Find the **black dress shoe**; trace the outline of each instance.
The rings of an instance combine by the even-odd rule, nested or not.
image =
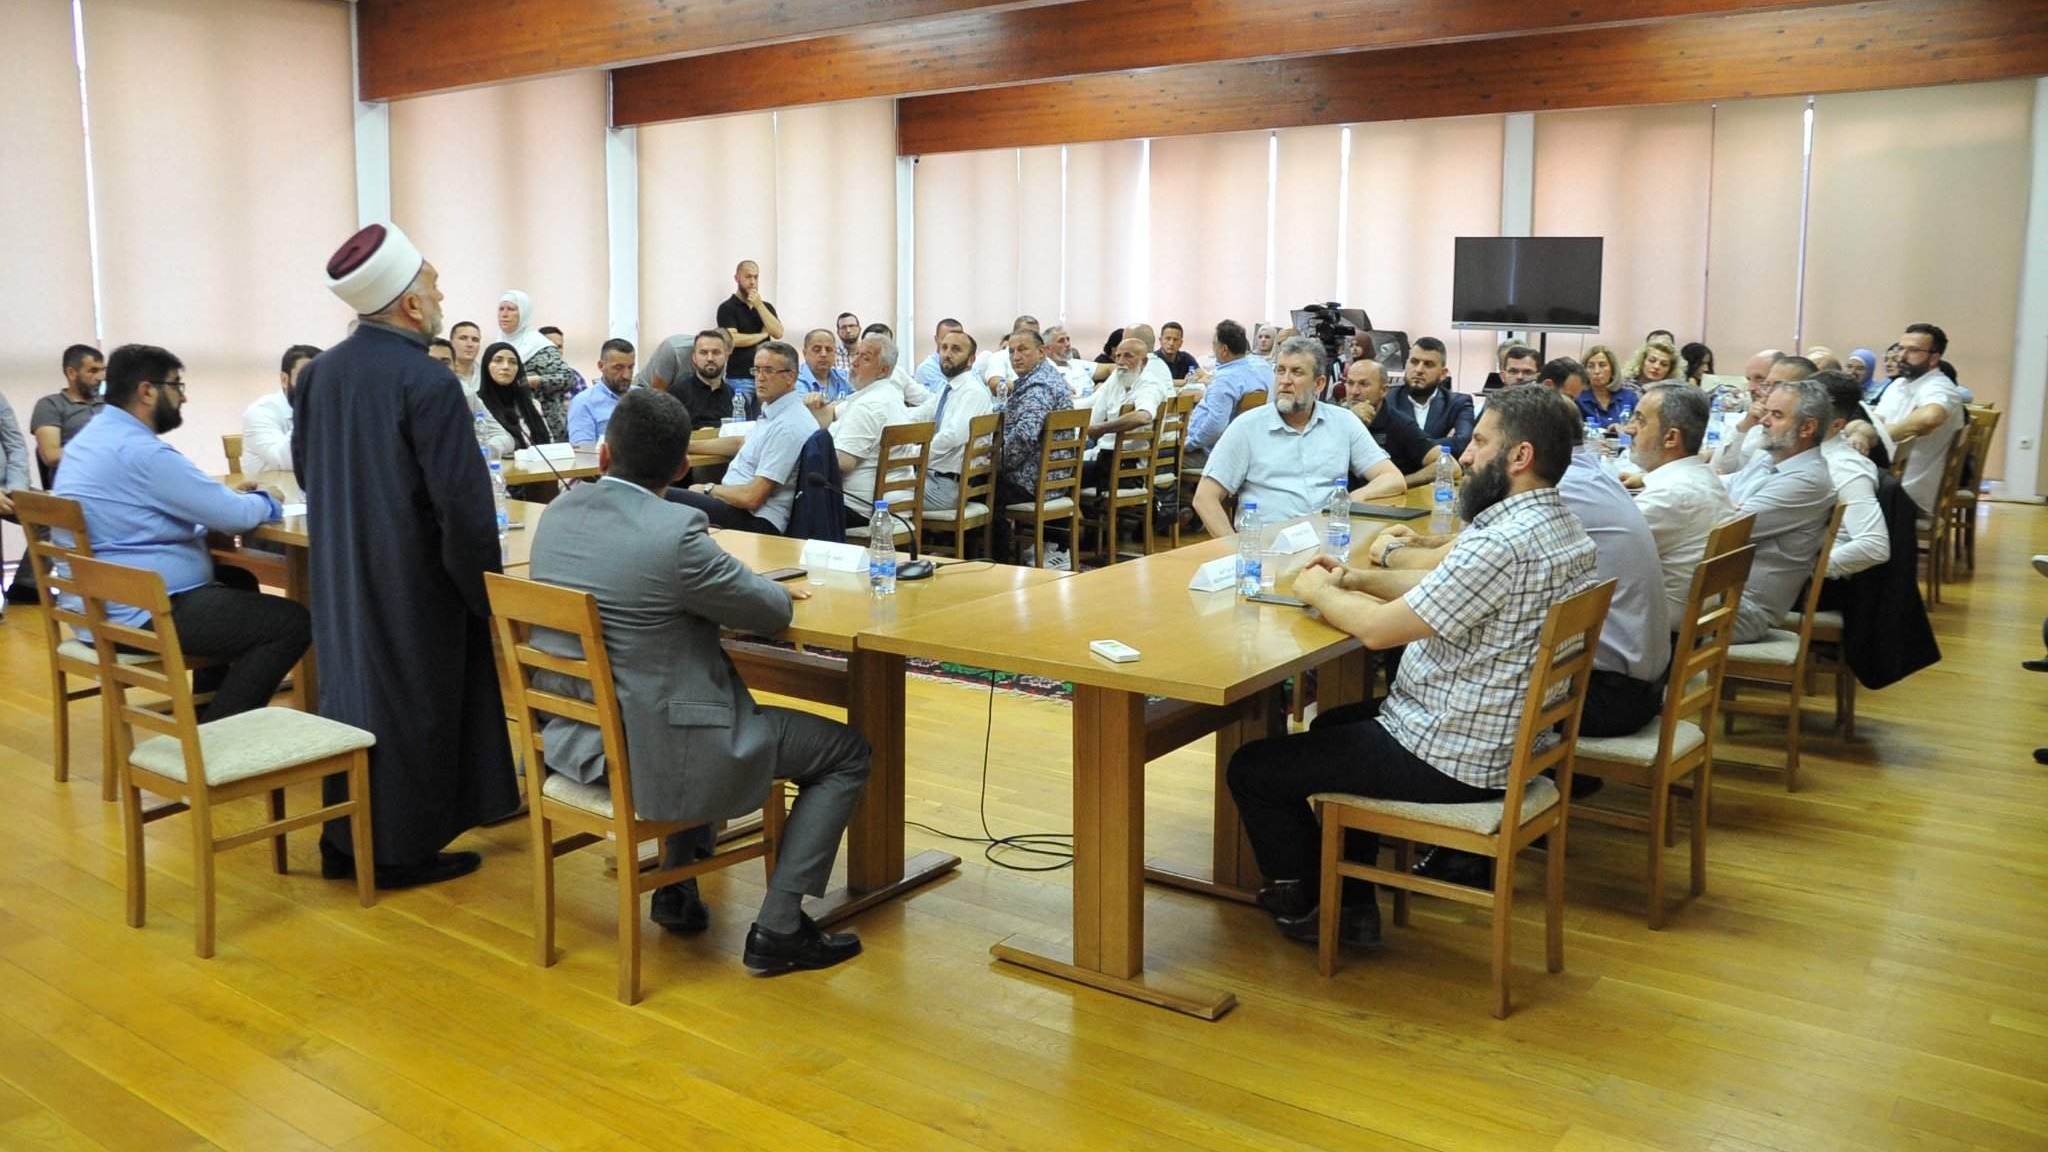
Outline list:
[[[1493,869],[1491,860],[1485,856],[1438,846],[1427,851],[1411,870],[1414,875],[1449,883],[1491,891],[1493,884]]]
[[[751,927],[744,946],[743,963],[750,969],[770,975],[779,974],[798,969],[813,970],[828,968],[858,955],[863,950],[856,934],[824,932],[807,914],[801,914],[799,929],[789,933],[776,932],[756,923]]]
[[[2034,757],[2037,764],[2048,765],[2048,747],[2042,747],[2035,750]]]
[[[2048,655],[2042,658],[2030,659],[2022,662],[2023,669],[2034,672],[2048,672]]]
[[[375,887],[379,890],[398,890],[437,883],[467,875],[481,867],[481,856],[477,852],[439,852],[429,861],[414,865],[380,865],[375,868]],[[354,858],[322,849],[322,877],[329,880],[353,879],[357,873]]]
[[[1256,904],[1277,919],[1288,917],[1296,917],[1315,909],[1318,902],[1318,894],[1305,880],[1277,880],[1259,889],[1256,895]]]
[[[1345,946],[1366,949],[1378,948],[1382,942],[1379,912],[1376,900],[1371,903],[1341,907],[1339,916],[1338,942]],[[1315,944],[1319,939],[1319,909],[1311,909],[1303,915],[1275,918],[1283,935],[1290,939]]]
[[[709,923],[708,908],[700,896],[695,878],[663,886],[654,892],[651,904],[651,920],[667,931],[678,934],[698,934],[707,930]]]

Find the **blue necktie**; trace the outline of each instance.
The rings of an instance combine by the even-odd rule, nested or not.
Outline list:
[[[935,426],[942,426],[944,409],[950,397],[952,389],[949,382],[942,390],[938,405],[935,411],[934,422]]]

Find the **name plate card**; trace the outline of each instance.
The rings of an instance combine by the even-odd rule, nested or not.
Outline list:
[[[1209,592],[1234,589],[1236,585],[1236,556],[1230,555],[1204,563],[1195,572],[1190,581],[1189,590],[1201,592]]]
[[[835,543],[814,540],[806,542],[801,553],[801,563],[805,568],[858,573],[866,573],[868,564],[868,551],[865,546],[847,543]]]
[[[1315,547],[1320,543],[1320,536],[1315,521],[1303,521],[1294,524],[1277,533],[1272,545],[1272,551],[1284,554],[1291,554]]]

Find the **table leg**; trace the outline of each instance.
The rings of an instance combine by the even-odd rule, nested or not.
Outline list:
[[[317,714],[319,703],[318,675],[314,649],[309,645],[293,673],[293,698],[295,706],[301,711]],[[310,573],[308,548],[293,546],[285,548],[286,578],[286,593],[288,598],[310,609]]]
[[[1322,665],[1317,671],[1317,705],[1319,714],[1324,714],[1340,706],[1364,701],[1368,696],[1375,663],[1374,652],[1361,648]]]
[[[906,862],[904,836],[905,800],[905,660],[902,656],[857,649],[848,659],[848,721],[869,740],[872,750],[871,773],[848,827],[847,887],[807,903],[807,910],[819,924],[832,924],[953,870],[960,862],[956,855],[931,849]]]
[[[1263,882],[1227,783],[1227,767],[1238,748],[1255,740],[1286,733],[1287,704],[1277,686],[1244,701],[1239,718],[1216,733],[1212,822],[1212,862],[1207,877],[1162,859],[1149,862],[1145,878],[1162,885],[1246,903],[1253,902],[1257,889]]]
[[[1071,945],[1017,935],[999,942],[990,950],[999,959],[1054,976],[1207,1019],[1217,1019],[1235,1005],[1234,994],[1143,971],[1143,784],[1145,757],[1145,703],[1143,695],[1076,684],[1074,702],[1074,924]]]

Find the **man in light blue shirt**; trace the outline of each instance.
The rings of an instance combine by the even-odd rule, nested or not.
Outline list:
[[[1190,417],[1184,458],[1190,466],[1199,465],[1213,449],[1235,414],[1237,406],[1246,394],[1265,392],[1270,396],[1273,383],[1273,366],[1261,358],[1251,356],[1248,336],[1242,324],[1226,319],[1216,326],[1214,340],[1215,368],[1212,378]]]
[[[950,317],[939,320],[934,333],[934,352],[918,365],[913,374],[914,382],[924,390],[917,395],[921,397],[939,395],[947,386],[948,378],[941,367],[938,346],[949,331],[964,331],[964,326],[956,319]],[[916,399],[912,403],[923,403],[922,399]]]
[[[586,388],[573,398],[568,408],[568,434],[571,445],[594,445],[602,441],[606,427],[618,402],[633,385],[635,366],[635,348],[625,339],[611,338],[602,346],[599,363],[599,386]]]
[[[827,403],[835,403],[850,396],[854,391],[846,370],[836,366],[837,342],[833,333],[825,329],[813,329],[804,337],[803,362],[799,368],[796,388],[800,395],[822,393]]]
[[[160,437],[181,424],[186,392],[182,363],[165,349],[146,345],[125,345],[108,357],[104,408],[68,445],[53,493],[80,503],[96,559],[159,572],[171,597],[172,616],[184,653],[227,662],[194,673],[194,691],[216,693],[199,717],[203,723],[265,706],[310,644],[310,618],[304,607],[285,598],[260,594],[255,578],[238,567],[215,569],[206,541],[207,531],[244,532],[283,515],[279,495],[247,481],[232,490],[208,476]],[[131,626],[152,627],[149,616],[139,608],[109,604],[109,619]],[[79,609],[76,597],[66,597],[68,608]]]
[[[715,527],[777,535],[785,533],[794,501],[800,455],[809,438],[821,430],[820,422],[795,391],[797,350],[779,340],[760,344],[754,367],[754,378],[762,408],[760,417],[743,439],[725,438],[695,442],[693,450],[714,454],[733,453],[722,484],[701,484],[688,489],[669,488],[666,498],[703,510]]]
[[[1406,492],[1406,479],[1353,413],[1338,406],[1317,401],[1327,382],[1326,354],[1318,341],[1297,336],[1282,343],[1276,364],[1274,400],[1228,425],[1209,458],[1192,504],[1209,535],[1216,537],[1232,535],[1235,530],[1222,502],[1228,497],[1257,499],[1262,517],[1271,522],[1308,515],[1322,508],[1337,480],[1364,475],[1367,485],[1353,493],[1354,500],[1400,499]]]

